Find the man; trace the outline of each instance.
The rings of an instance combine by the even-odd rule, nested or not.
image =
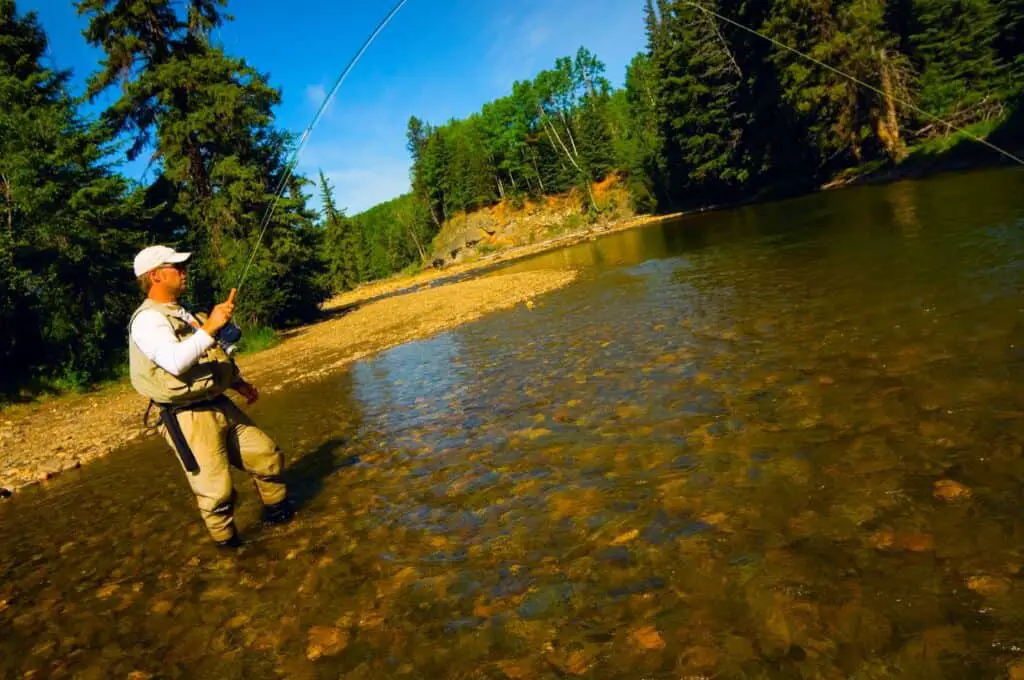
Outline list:
[[[283,456],[272,441],[224,394],[232,388],[252,404],[259,396],[256,388],[242,379],[233,360],[220,348],[215,337],[233,315],[235,290],[204,319],[194,317],[176,302],[187,286],[186,264],[191,254],[156,245],[141,251],[134,260],[134,271],[146,298],[132,316],[129,326],[130,375],[133,387],[161,411],[161,433],[177,452],[210,535],[218,546],[235,548],[241,544],[234,522],[234,492],[230,475],[231,464],[250,473],[264,508],[264,520],[273,524],[288,521],[293,514],[282,478]]]

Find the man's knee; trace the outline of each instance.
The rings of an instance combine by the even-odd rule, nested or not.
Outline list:
[[[249,471],[262,477],[275,477],[280,476],[283,470],[283,454],[276,446],[272,446],[272,448],[260,450],[253,453],[248,456],[247,465]]]

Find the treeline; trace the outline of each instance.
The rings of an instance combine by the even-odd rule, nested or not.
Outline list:
[[[457,211],[470,210],[509,197],[558,193],[577,186],[586,199],[588,186],[614,170],[627,178],[636,210],[676,209],[812,188],[848,168],[903,160],[913,145],[952,131],[932,115],[961,126],[976,124],[983,135],[1018,105],[1024,78],[1024,0],[707,0],[689,1],[648,0],[644,6],[648,46],[628,67],[624,87],[613,91],[596,56],[585,48],[529,81],[515,83],[510,95],[490,103],[469,118],[435,126],[413,117],[407,127],[414,191],[437,226]],[[789,46],[862,82],[861,86],[780,46]]]
[[[260,220],[282,181],[284,191],[239,298],[238,317],[245,326],[279,326],[313,318],[330,290],[317,215],[307,204],[304,177],[285,178],[285,164],[293,139],[275,127],[272,108],[281,98],[262,73],[213,44],[208,36],[223,22],[224,0],[80,0],[75,7],[88,21],[85,38],[104,55],[88,81],[86,99],[110,91],[117,99],[95,120],[86,120],[66,88],[70,73],[48,67],[46,37],[34,13],[18,14],[13,0],[0,0],[0,257],[0,377],[0,396],[13,397],[26,388],[69,387],[116,374],[124,364],[127,320],[141,295],[131,274],[132,258],[139,248],[158,241],[197,253],[190,270],[191,300],[206,309],[236,283],[257,235]],[[132,183],[111,169],[109,159],[121,153],[150,160],[156,179],[144,186]]]
[[[626,179],[636,211],[669,210],[811,188],[847,168],[899,161],[918,144],[951,131],[928,114],[987,133],[999,124],[1002,144],[1020,142],[1022,130],[1002,121],[1021,119],[1024,76],[1024,0],[661,0],[645,2],[648,48],[630,63],[623,88],[613,89],[597,56],[582,48],[468,118],[435,125],[412,117],[408,125],[412,193],[350,218],[334,204],[332,188],[321,176],[322,207],[309,205],[314,181],[285,173],[295,140],[275,125],[273,110],[281,95],[264,74],[209,39],[225,20],[226,0],[79,0],[74,5],[88,23],[83,36],[104,55],[87,80],[86,101],[108,92],[115,101],[92,120],[68,91],[69,73],[50,66],[45,34],[33,13],[19,14],[13,0],[0,0],[0,363],[0,397],[10,398],[28,388],[77,386],[116,374],[124,363],[127,318],[140,296],[129,271],[137,249],[158,241],[197,253],[190,273],[191,301],[206,308],[237,282],[259,233],[261,219],[280,187],[283,191],[239,298],[238,317],[245,326],[280,326],[311,320],[328,294],[426,262],[440,225],[454,214],[502,200],[559,193],[575,188],[593,213],[601,209],[590,194],[591,183],[614,173]],[[145,184],[129,181],[111,166],[112,157],[148,160],[155,179]],[[721,18],[730,19],[845,72],[871,87],[859,86]]]

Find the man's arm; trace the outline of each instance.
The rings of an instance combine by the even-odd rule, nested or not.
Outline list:
[[[131,326],[131,339],[144,354],[159,366],[175,376],[179,376],[195,365],[204,352],[212,347],[216,341],[205,331],[200,329],[180,342],[175,336],[169,321],[160,313],[154,310],[144,310],[137,315]]]

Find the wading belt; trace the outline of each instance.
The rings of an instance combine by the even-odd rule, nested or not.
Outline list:
[[[184,434],[181,429],[178,417],[180,412],[220,405],[225,397],[220,396],[213,399],[181,405],[163,404],[151,401],[143,421],[148,422],[149,411],[155,406],[160,412],[160,420],[164,426],[184,467],[190,474],[194,475],[198,473],[200,469],[198,463]]]

